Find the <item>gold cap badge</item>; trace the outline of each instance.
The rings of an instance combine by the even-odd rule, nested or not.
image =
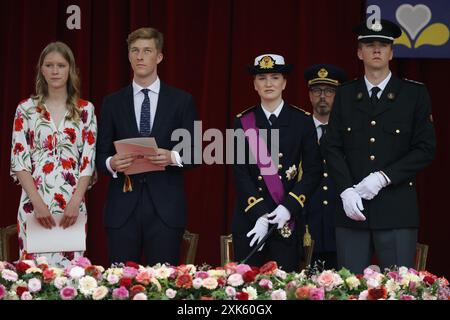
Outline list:
[[[275,61],[272,57],[268,56],[264,56],[259,62],[259,67],[262,69],[270,69],[274,67]]]
[[[328,76],[328,72],[325,68],[321,68],[318,72],[317,75],[321,78],[326,78]]]

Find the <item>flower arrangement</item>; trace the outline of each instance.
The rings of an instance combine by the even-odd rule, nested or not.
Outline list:
[[[259,268],[253,267],[243,264],[230,263],[222,267],[215,268],[205,265],[199,267],[192,265],[171,266],[162,264],[147,267],[131,262],[113,265],[107,269],[94,265],[84,256],[72,261],[70,265],[64,269],[49,266],[44,258],[18,261],[14,264],[0,261],[0,300],[41,300],[45,299],[64,300],[104,300],[108,299],[125,300],[146,300],[150,299],[171,300],[217,300],[285,300],[289,299],[320,300],[328,299],[339,300],[443,300],[450,300],[450,290],[448,281],[442,277],[438,277],[426,271],[418,271],[404,267],[387,270],[383,273],[376,267],[372,266],[365,269],[364,274],[356,275],[343,268],[339,271],[308,268],[299,273],[287,273],[279,268],[275,262],[269,262]]]

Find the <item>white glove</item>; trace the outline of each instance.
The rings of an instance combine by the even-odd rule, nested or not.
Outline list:
[[[252,237],[250,236],[254,234],[254,235],[250,243],[251,248],[255,243],[255,242],[259,243],[264,237],[268,232],[269,222],[266,216],[261,216],[256,222],[254,228],[247,233],[247,237]],[[261,251],[264,246],[264,244],[257,250]]]
[[[363,221],[367,218],[360,212],[364,209],[361,198],[354,188],[348,188],[340,194],[343,203],[343,207],[346,214],[350,219],[357,221]]]
[[[277,229],[281,229],[285,224],[287,222],[288,222],[291,217],[291,215],[287,208],[281,205],[278,205],[276,209],[269,214],[268,213],[267,218],[272,218],[274,219],[269,219],[269,223],[274,224],[278,224]]]
[[[356,191],[362,198],[366,200],[370,200],[374,198],[378,194],[380,190],[388,184],[388,182],[384,176],[380,172],[376,172],[370,174],[361,181],[361,182],[354,186]]]

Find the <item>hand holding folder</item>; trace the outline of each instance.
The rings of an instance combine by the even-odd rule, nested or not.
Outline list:
[[[155,139],[152,137],[142,137],[140,138],[134,138],[118,140],[114,142],[115,147],[118,154],[134,154],[135,158],[131,166],[127,168],[124,172],[125,174],[130,175],[144,172],[155,171],[162,171],[166,168],[154,164],[144,157],[151,155],[157,155],[158,148]]]

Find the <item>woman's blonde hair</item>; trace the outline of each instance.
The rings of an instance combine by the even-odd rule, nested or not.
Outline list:
[[[42,73],[41,68],[45,58],[49,53],[56,52],[60,53],[64,59],[69,63],[69,73],[66,86],[67,90],[67,98],[66,102],[68,110],[68,114],[65,119],[72,120],[79,120],[81,112],[78,105],[80,96],[80,82],[77,68],[72,50],[63,42],[58,41],[48,44],[41,52],[37,66],[36,85],[36,92],[32,99],[37,99],[37,105],[41,106],[43,110],[42,112],[46,112],[43,104],[48,96],[48,85]]]

